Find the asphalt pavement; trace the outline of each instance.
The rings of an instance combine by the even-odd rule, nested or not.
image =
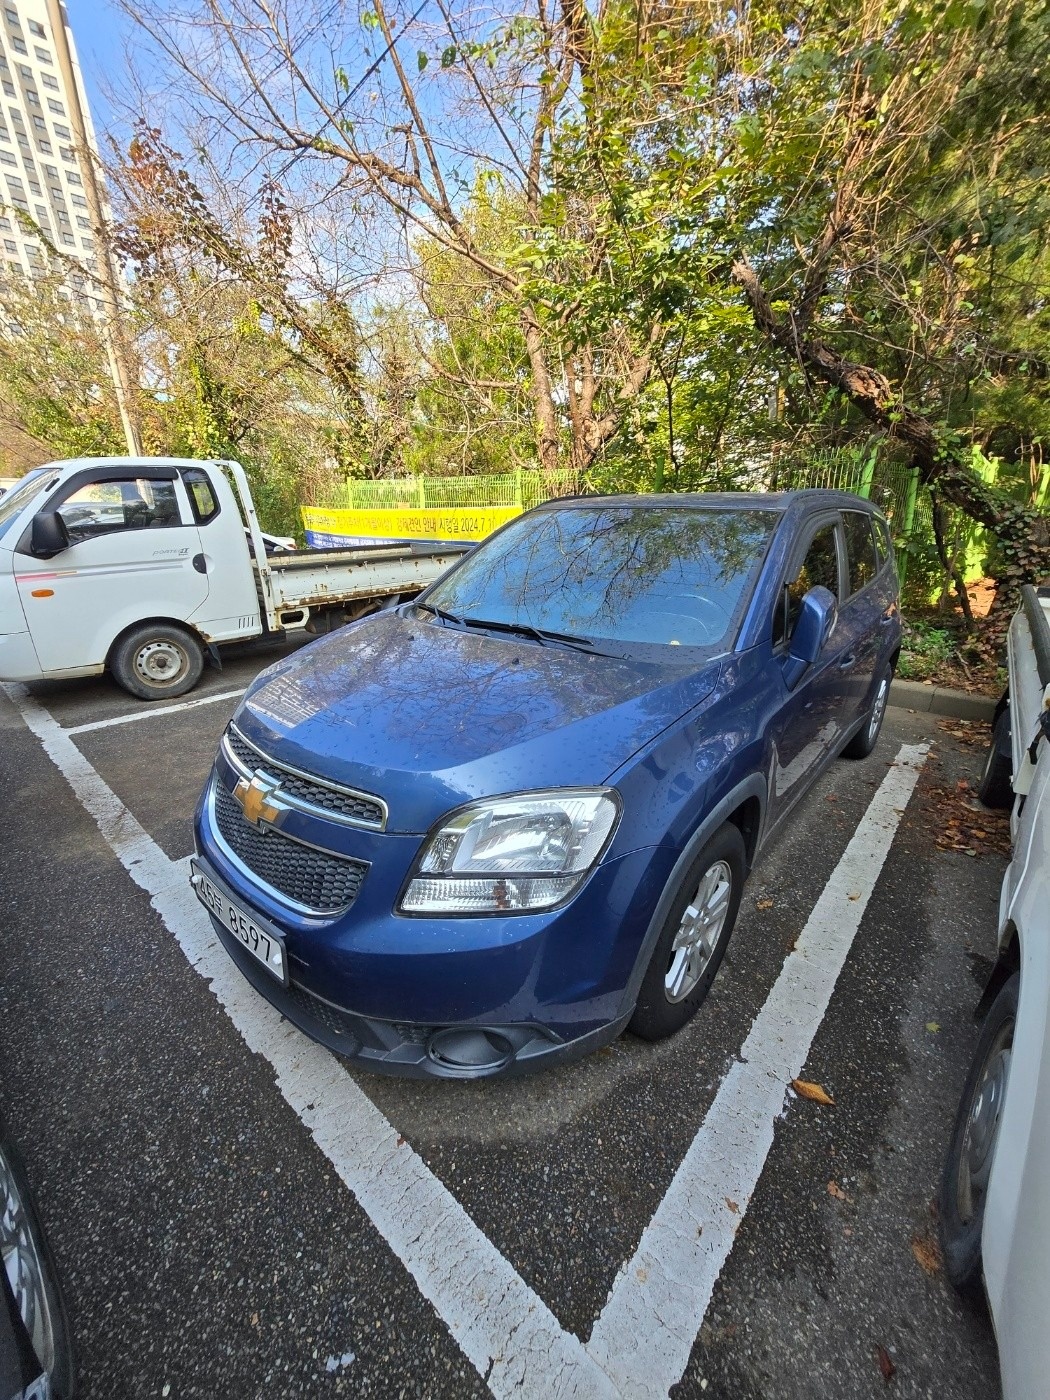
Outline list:
[[[939,1268],[931,1204],[952,1117],[977,1033],[972,1013],[993,948],[1002,859],[1000,818],[988,815],[989,842],[940,839],[979,771],[978,730],[893,708],[871,759],[833,764],[752,874],[729,953],[706,1005],[684,1033],[656,1047],[627,1036],[589,1059],[523,1080],[471,1083],[373,1079],[310,1047],[296,1031],[245,1030],[254,999],[222,992],[222,967],[187,953],[181,925],[135,862],[183,875],[193,806],[240,689],[279,653],[256,647],[206,675],[190,706],[151,710],[102,680],[28,687],[36,734],[24,722],[25,695],[0,693],[0,876],[4,897],[0,947],[0,1105],[24,1151],[68,1292],[85,1397],[444,1396],[555,1394],[553,1353],[526,1352],[513,1384],[484,1345],[484,1314],[522,1305],[531,1325],[549,1316],[580,1396],[599,1393],[586,1349],[609,1297],[741,1055],[741,1048],[901,746],[932,743],[807,1056],[802,1077],[826,1090],[830,1106],[788,1094],[750,1200],[726,1200],[738,1220],[675,1397],[926,1397],[992,1400],[999,1394],[994,1339],[984,1308],[956,1297]],[[389,1127],[415,1173],[400,1212],[389,1210],[351,1159]],[[319,1134],[303,1087],[316,1076],[334,1088],[368,1129]],[[476,1287],[476,1318],[461,1306],[480,1259],[495,1260],[513,1286],[493,1296]],[[417,1188],[441,1204],[437,1220],[408,1220]],[[416,1242],[428,1230],[438,1263],[420,1264]],[[70,778],[72,753],[88,761]]]

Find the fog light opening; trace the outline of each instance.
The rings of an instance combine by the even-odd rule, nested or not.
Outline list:
[[[453,1028],[436,1031],[430,1038],[427,1049],[428,1057],[443,1069],[449,1072],[468,1075],[479,1075],[495,1073],[506,1066],[515,1055],[515,1047],[507,1037],[498,1031],[469,1027]]]

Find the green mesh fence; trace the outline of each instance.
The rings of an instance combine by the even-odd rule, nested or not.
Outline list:
[[[444,509],[517,506],[528,509],[548,499],[573,494],[579,489],[576,472],[566,470],[552,472],[524,471],[494,475],[466,477],[432,477],[423,475],[380,481],[350,481],[340,490],[313,504],[322,508],[365,510],[388,509]]]

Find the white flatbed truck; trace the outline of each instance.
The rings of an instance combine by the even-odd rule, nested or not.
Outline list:
[[[66,460],[35,468],[0,497],[0,681],[27,681],[92,676],[107,670],[132,694],[150,700],[178,696],[197,684],[207,655],[218,661],[218,646],[268,634],[326,628],[354,619],[387,601],[415,594],[439,576],[468,546],[397,543],[338,550],[297,551],[268,556],[244,469],[234,461],[115,457]]]

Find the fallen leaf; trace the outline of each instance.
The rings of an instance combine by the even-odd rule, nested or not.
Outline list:
[[[880,1344],[877,1348],[877,1358],[879,1367],[884,1380],[888,1384],[892,1379],[896,1372],[896,1368],[885,1347]]]
[[[848,892],[848,899],[851,901],[855,901],[859,900],[861,896],[860,892]]]
[[[850,1199],[845,1191],[832,1179],[828,1182],[827,1187],[828,1193],[834,1198],[839,1201],[848,1202]]]
[[[941,1028],[938,1022],[930,1021],[925,1024],[925,1028],[928,1032],[937,1033]]]
[[[757,899],[755,907],[759,910],[767,910],[773,907],[774,901],[772,898]]]
[[[405,1137],[399,1134],[396,1140],[396,1145],[399,1147],[405,1145],[407,1140]]]
[[[939,1271],[941,1264],[941,1255],[939,1246],[934,1238],[928,1235],[914,1235],[911,1242],[912,1251],[921,1268],[929,1275],[934,1275]]]
[[[838,798],[836,794],[826,794],[825,800],[829,802],[837,802]]]
[[[729,1210],[734,1214],[739,1213],[739,1207],[737,1203],[729,1197],[725,1197],[725,1202]]]
[[[251,1325],[257,1327],[259,1324],[259,1316],[258,1312],[254,1312],[251,1317]]]
[[[791,1086],[799,1096],[820,1104],[834,1106],[834,1100],[821,1085],[799,1079],[791,1080]]]

